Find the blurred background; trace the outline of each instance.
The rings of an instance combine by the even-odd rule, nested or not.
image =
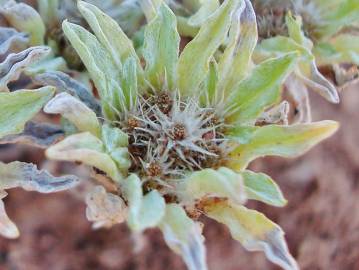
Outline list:
[[[251,202],[249,206],[260,210],[284,229],[290,250],[303,270],[359,270],[359,124],[359,85],[355,85],[341,92],[341,103],[337,105],[330,104],[315,94],[311,96],[313,120],[332,119],[340,122],[341,128],[335,135],[298,159],[267,158],[258,160],[251,164],[253,170],[268,173],[277,181],[289,202],[285,208],[277,208]],[[85,219],[85,205],[82,196],[86,187],[86,169],[80,166],[70,168],[68,164],[43,163],[44,154],[42,150],[24,146],[2,146],[0,150],[0,160],[7,162],[18,160],[36,163],[40,167],[50,169],[52,173],[58,174],[64,170],[68,173],[76,171],[83,176],[83,185],[72,191],[47,195],[15,189],[9,190],[9,196],[5,199],[8,215],[18,226],[21,232],[20,238],[16,240],[7,240],[0,237],[0,270],[36,270],[40,269],[63,270],[97,269],[104,270],[142,270],[149,269],[158,270],[173,269],[184,270],[185,266],[179,257],[171,252],[166,246],[158,230],[149,230],[142,236],[132,236],[125,224],[115,226],[111,229],[91,230],[91,224]],[[204,218],[205,227],[204,232],[206,239],[208,263],[211,270],[248,270],[279,269],[266,261],[262,253],[251,253],[244,250],[239,243],[232,240],[226,227]]]

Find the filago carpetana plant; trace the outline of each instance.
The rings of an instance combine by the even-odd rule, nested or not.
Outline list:
[[[180,52],[180,37],[178,33],[176,16],[166,4],[159,1],[147,2],[152,9],[145,10],[147,20],[141,57],[136,52],[131,41],[112,18],[93,5],[79,0],[77,7],[93,32],[66,20],[62,25],[65,35],[83,62],[98,92],[99,100],[95,99],[72,79],[62,73],[49,73],[41,76],[55,79],[57,90],[49,85],[39,89],[10,91],[5,87],[0,95],[0,137],[7,142],[14,142],[19,134],[24,135],[29,128],[29,121],[44,105],[44,113],[59,114],[73,126],[72,133],[54,132],[50,134],[61,134],[54,140],[33,141],[45,148],[47,159],[80,162],[92,168],[94,177],[99,183],[86,197],[86,215],[95,228],[108,227],[125,221],[136,234],[154,226],[161,230],[169,247],[182,256],[188,268],[194,270],[207,269],[204,243],[199,218],[204,215],[226,225],[234,238],[250,251],[263,251],[269,260],[285,269],[299,269],[289,252],[281,228],[260,213],[243,206],[247,200],[255,200],[279,207],[287,204],[280,189],[269,176],[248,170],[247,166],[254,159],[268,155],[295,157],[305,152],[317,143],[333,134],[337,128],[337,122],[327,121],[289,125],[286,116],[287,103],[280,98],[284,80],[292,73],[300,60],[300,52],[294,51],[270,58],[258,64],[253,64],[252,55],[258,40],[256,18],[250,0],[226,0],[205,21],[194,38]],[[73,187],[79,180],[73,176],[53,177],[44,171],[38,171],[34,165],[14,161],[8,164],[0,163],[1,190],[20,186],[26,189],[48,193]],[[15,237],[19,234],[14,224],[10,221],[1,205],[0,233],[9,237]],[[6,60],[8,70],[14,67]]]

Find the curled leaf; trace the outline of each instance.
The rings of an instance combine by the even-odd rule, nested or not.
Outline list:
[[[285,85],[287,90],[290,95],[293,99],[294,111],[294,118],[293,123],[307,123],[311,122],[312,118],[311,114],[311,110],[308,91],[306,87],[301,80],[300,80],[295,76],[292,75],[286,80]]]
[[[0,63],[0,91],[9,91],[6,85],[10,82],[18,79],[22,71],[27,67],[43,58],[48,55],[50,51],[50,47],[40,46],[35,47],[31,47],[25,50],[18,53],[13,53],[8,55],[4,61],[4,62]]]
[[[34,82],[45,85],[50,85],[56,87],[58,92],[66,92],[76,97],[77,97],[99,116],[101,116],[101,108],[98,102],[89,90],[82,84],[65,73],[57,71],[48,71],[38,75],[34,78]]]
[[[263,112],[261,116],[257,119],[257,123],[264,124],[262,123],[269,124],[273,124],[282,122],[284,125],[288,125],[288,123],[289,103],[286,101],[284,101],[279,104],[275,106],[267,111]]]
[[[290,270],[299,270],[298,266],[294,259],[290,254],[284,238],[284,234],[280,227],[268,219],[262,214],[254,210],[251,210],[239,205],[232,205],[225,201],[208,203],[202,208],[209,217],[228,226],[229,229],[233,238],[240,242],[248,251],[263,251],[268,259],[274,263],[280,265],[283,269]]]
[[[165,215],[159,226],[164,236],[164,238],[168,246],[175,252],[182,256],[189,270],[207,270],[205,248],[204,243],[204,239],[202,235],[200,226],[187,216],[183,208],[176,204],[167,204]]]
[[[4,137],[0,140],[0,144],[19,143],[23,144],[27,144],[41,148],[46,148],[58,141],[64,136],[64,132],[61,127],[56,125],[45,123],[37,123],[30,121],[25,124],[23,132],[13,135],[9,135]]]
[[[106,192],[105,188],[102,186],[95,186],[86,196],[86,216],[88,220],[94,222],[93,226],[91,226],[95,229],[102,228],[102,227],[109,228],[116,224],[121,223],[125,220],[126,214],[126,206],[124,201],[118,196],[114,194]]]
[[[49,193],[61,191],[69,189],[73,187],[79,183],[79,179],[75,176],[69,175],[59,177],[55,177],[50,174],[46,171],[40,170],[37,169],[36,165],[22,162],[15,161],[7,164],[0,162],[0,189],[8,189],[18,187],[20,187],[28,191],[35,191],[43,193]]]
[[[245,168],[249,162],[259,157],[270,155],[289,157],[296,157],[306,152],[313,146],[332,135],[338,129],[338,123],[333,121],[322,121],[306,124],[297,124],[289,126],[273,125],[269,125],[261,127],[238,127],[232,130],[231,138],[241,143],[230,155],[232,157],[229,166],[238,170]],[[245,136],[245,140],[241,139]]]
[[[26,34],[21,32],[16,31],[14,28],[2,27],[0,27],[0,55],[4,55],[6,53],[10,51],[14,52],[19,51],[25,49],[28,42],[28,38]]]
[[[60,114],[67,119],[76,126],[79,131],[88,131],[96,136],[100,136],[101,130],[100,124],[96,116],[96,114],[83,103],[81,101],[67,93],[63,92],[58,94],[52,99],[48,102],[44,108],[44,112],[51,114]]]
[[[24,128],[25,123],[37,114],[49,99],[53,96],[55,89],[51,87],[45,87],[35,90],[21,90],[13,92],[7,93],[0,93],[0,138],[12,134],[20,133]]]
[[[68,161],[81,162],[87,165],[95,167],[104,172],[115,181],[120,181],[122,177],[119,172],[115,163],[110,156],[106,153],[105,148],[101,140],[88,132],[84,132],[66,137],[65,139],[47,149],[46,154],[49,159]]]
[[[128,220],[127,221],[130,228],[135,231],[142,231],[148,228],[154,227],[158,225],[162,219],[165,213],[165,208],[166,206],[165,201],[158,191],[154,190],[144,195],[143,194],[141,180],[135,174],[131,174],[124,182],[124,191],[126,199],[128,200],[129,206]]]
[[[30,45],[39,45],[44,44],[44,38],[46,29],[44,24],[40,16],[35,9],[28,5],[24,3],[18,3],[13,0],[10,0],[0,7],[0,13],[4,16],[11,26],[22,32],[28,33],[30,37]]]

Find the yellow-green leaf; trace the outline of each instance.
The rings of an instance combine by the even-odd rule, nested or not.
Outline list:
[[[258,38],[256,18],[251,2],[249,0],[245,0],[243,5],[245,5],[243,12],[239,9],[234,15],[234,18],[232,22],[231,31],[232,35],[230,43],[224,52],[219,63],[221,84],[220,89],[224,97],[226,97],[234,90],[236,85],[248,74],[251,69],[252,60],[251,62],[252,54],[257,43]]]
[[[217,11],[213,13],[203,25],[199,32],[193,40],[187,44],[179,58],[178,69],[178,84],[180,92],[185,95],[195,94],[201,82],[204,80],[209,68],[209,63],[213,55],[222,43],[226,36],[231,23],[231,17],[238,4],[238,0],[226,0]]]
[[[229,96],[227,102],[227,119],[231,122],[245,124],[253,124],[258,116],[268,107],[278,102],[280,97],[281,85],[285,79],[293,69],[297,59],[297,53],[290,53],[277,58],[266,60],[252,70],[251,74],[238,85]]]
[[[98,91],[102,102],[102,106],[104,113],[107,118],[112,119],[115,117],[115,113],[114,108],[121,111],[125,106],[119,81],[120,72],[116,67],[111,57],[103,46],[98,41],[95,36],[80,26],[64,21],[63,24],[63,30],[67,38],[68,38],[83,62],[89,72],[92,79]]]
[[[163,3],[159,8],[156,16],[149,23],[145,28],[144,41],[143,55],[146,62],[146,73],[147,79],[155,89],[161,90],[174,90],[176,86],[176,76],[180,38],[177,29],[176,17],[167,5]]]
[[[304,124],[297,124],[289,126],[273,125],[269,125],[261,127],[239,127],[233,130],[231,135],[233,140],[239,142],[240,144],[230,155],[232,158],[229,167],[239,170],[247,167],[249,162],[259,157],[270,155],[289,157],[295,157],[304,153],[321,141],[331,136],[338,129],[338,123],[334,121],[321,121],[317,122]],[[241,139],[245,135],[245,140]]]
[[[262,214],[254,210],[251,210],[239,205],[232,205],[227,202],[224,201],[220,202],[215,202],[206,204],[203,210],[209,217],[228,226],[231,233],[232,237],[241,243],[243,247],[250,251],[263,251],[268,259],[274,263],[280,265],[283,269],[290,270],[299,270],[298,266],[294,259],[289,253],[287,245],[285,241],[284,234],[280,227],[268,219]]]
[[[244,171],[239,173],[243,179],[246,193],[249,199],[257,200],[271,205],[281,207],[286,205],[287,201],[284,197],[279,187],[268,175],[261,173],[257,173],[250,171]]]
[[[100,42],[106,49],[111,56],[118,69],[120,70],[122,69],[122,65],[129,56],[136,60],[138,74],[141,76],[142,72],[139,59],[136,53],[131,40],[129,39],[115,20],[92,4],[87,3],[83,1],[78,1],[78,7],[81,13],[89,24],[91,28]]]
[[[121,181],[122,177],[115,163],[110,156],[106,153],[105,148],[101,140],[96,137],[89,132],[85,132],[66,137],[65,139],[47,149],[46,156],[50,159],[66,161],[81,162],[87,165],[95,167],[106,173],[110,177],[115,181]]]
[[[143,196],[142,185],[141,181],[136,175],[132,174],[124,182],[124,192],[125,196],[129,203],[128,222],[130,228],[135,231],[142,231],[148,228],[154,227],[158,225],[162,219],[165,213],[165,208],[166,204],[163,198],[158,191],[154,190],[150,192]]]
[[[205,250],[204,241],[199,224],[194,222],[193,220],[188,217],[182,207],[176,204],[167,204],[166,207],[165,215],[159,226],[164,236],[164,238],[167,244],[173,251],[182,256],[189,270],[207,270]]]
[[[225,167],[222,167],[217,170],[210,169],[206,169],[196,172],[192,173],[189,177],[184,180],[182,185],[184,190],[183,195],[184,196],[183,200],[186,201],[186,199],[190,201],[200,200],[205,197],[214,197],[227,198],[239,204],[245,203],[246,196],[241,175]],[[178,188],[181,189],[181,186]]]

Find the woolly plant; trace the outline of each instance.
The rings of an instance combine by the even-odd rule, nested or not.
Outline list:
[[[343,0],[323,1],[319,0],[311,1],[303,0],[287,1],[255,0],[254,4],[258,18],[258,27],[261,41],[257,47],[255,58],[258,62],[271,57],[294,51],[300,52],[301,56],[294,74],[287,83],[287,87],[298,101],[302,101],[302,112],[301,121],[310,121],[310,111],[308,99],[307,88],[315,90],[331,102],[335,103],[339,101],[336,88],[340,90],[355,82],[359,76],[358,63],[359,49],[358,42],[359,34],[358,30],[359,16],[359,2],[354,0]],[[326,77],[318,70],[322,69]]]
[[[263,251],[269,260],[285,269],[299,269],[289,252],[281,228],[262,214],[244,206],[247,200],[256,200],[281,208],[287,202],[278,186],[268,175],[247,170],[248,164],[256,158],[269,155],[295,158],[335,132],[338,126],[336,122],[326,121],[288,125],[281,95],[284,82],[301,60],[300,51],[290,52],[264,61],[256,65],[252,61],[252,55],[257,42],[256,19],[250,0],[226,0],[205,21],[194,38],[180,52],[180,37],[178,33],[176,16],[166,4],[159,1],[151,2],[152,12],[146,14],[148,21],[144,33],[144,43],[141,56],[137,55],[131,41],[113,19],[91,4],[79,1],[78,9],[91,28],[92,33],[79,25],[67,21],[63,22],[63,31],[83,62],[98,92],[100,108],[96,107],[97,101],[90,95],[84,96],[82,88],[67,77],[62,77],[63,86],[73,87],[74,91],[61,91],[45,105],[44,112],[51,114],[60,114],[73,125],[72,134],[67,133],[64,139],[47,148],[46,156],[53,160],[80,162],[93,169],[93,176],[99,183],[86,197],[86,215],[95,228],[108,227],[125,221],[135,234],[154,227],[161,229],[168,247],[182,256],[189,269],[207,269],[200,216],[204,215],[226,225],[234,238],[250,251]],[[46,98],[31,99],[19,91],[0,94],[0,100],[6,107],[1,106],[0,131],[1,136],[22,132],[23,125],[52,95],[52,90],[46,90]],[[27,185],[29,177],[24,177],[24,165],[1,164],[0,177],[4,190],[22,182]],[[43,178],[38,179],[36,174],[30,178],[36,183],[43,184]],[[26,106],[17,105],[20,93]],[[24,93],[33,95],[41,90],[32,90]],[[17,129],[11,129],[15,122],[20,124]],[[4,223],[0,232],[9,229]],[[58,79],[59,73],[51,74]],[[31,106],[31,115],[27,110]]]

